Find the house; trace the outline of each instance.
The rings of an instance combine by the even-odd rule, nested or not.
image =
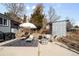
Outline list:
[[[5,33],[9,32],[16,33],[17,29],[18,30],[20,22],[21,24],[21,19],[17,18],[16,17],[14,18],[14,16],[15,15],[9,15],[13,17],[13,18],[11,18],[5,15],[0,13],[0,31]],[[15,21],[15,18],[17,19]]]
[[[58,21],[51,23],[49,23],[50,27],[49,33],[53,35],[55,35],[59,37],[66,36],[67,32],[71,29],[69,28],[72,28],[72,26],[69,20],[60,20],[62,21]]]

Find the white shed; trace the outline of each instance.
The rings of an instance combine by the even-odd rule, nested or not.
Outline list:
[[[52,33],[53,35],[57,35],[57,37],[59,37],[66,36],[67,30],[66,26],[67,28],[67,21],[57,21],[53,23],[52,24]]]

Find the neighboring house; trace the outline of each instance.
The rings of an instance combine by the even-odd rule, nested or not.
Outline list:
[[[50,29],[49,32],[53,35],[55,35],[59,37],[66,36],[68,30],[72,27],[69,21],[70,20],[60,20],[62,21],[58,21],[48,24],[50,25]]]
[[[4,32],[5,33],[9,32],[16,33],[17,29],[18,30],[20,22],[19,21],[15,21],[15,20],[10,18],[5,15],[0,13],[0,31]],[[17,18],[17,20],[18,20],[18,19]]]

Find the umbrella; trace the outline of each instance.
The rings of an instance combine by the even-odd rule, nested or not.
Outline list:
[[[29,33],[30,31],[30,29],[36,29],[37,28],[34,24],[27,22],[25,23],[23,23],[18,26],[28,29],[29,29]]]
[[[29,29],[29,34],[31,34],[30,28],[31,29],[36,29],[37,28],[34,24],[28,22],[24,23],[23,23],[18,26],[28,29]]]
[[[27,22],[25,23],[23,23],[18,26],[25,28],[32,29],[38,28],[33,24],[28,22]]]

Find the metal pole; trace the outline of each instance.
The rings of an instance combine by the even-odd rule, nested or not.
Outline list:
[[[38,42],[38,56],[40,56],[40,50],[39,39]]]

